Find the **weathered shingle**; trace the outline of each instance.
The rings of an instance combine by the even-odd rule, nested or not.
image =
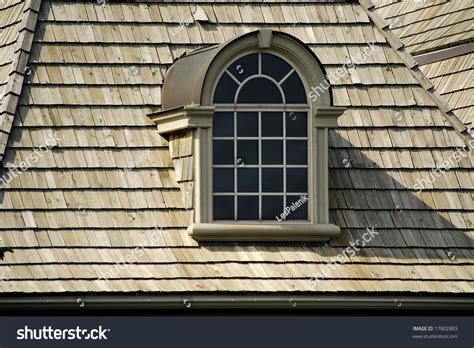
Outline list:
[[[25,81],[4,160],[5,168],[12,168],[26,158],[52,134],[60,139],[55,147],[0,189],[0,238],[16,252],[7,254],[0,266],[6,280],[0,283],[2,293],[33,292],[223,292],[385,292],[472,293],[474,218],[472,156],[461,137],[401,57],[370,19],[366,10],[358,4],[298,3],[199,3],[207,18],[184,28],[179,25],[193,10],[193,3],[87,3],[43,1],[30,58],[31,73]],[[192,216],[189,193],[193,184],[191,135],[185,132],[164,140],[146,115],[161,105],[161,87],[166,69],[181,55],[263,27],[286,32],[305,42],[313,50],[329,73],[343,67],[373,42],[374,52],[333,86],[335,104],[349,107],[336,130],[330,131],[330,217],[343,231],[327,245],[311,244],[218,243],[199,244],[185,232]],[[378,233],[374,239],[314,287],[309,278],[373,227]],[[118,262],[138,248],[144,255],[114,272]],[[433,169],[456,156],[460,156],[444,174],[434,178]],[[96,280],[105,275],[111,279],[100,285]],[[423,190],[418,192],[416,184],[425,180]]]
[[[471,2],[462,0],[412,1],[393,1],[373,0],[378,13],[385,18],[393,32],[399,37],[408,50],[420,63],[420,68],[449,106],[453,108],[454,114],[467,128],[471,135],[474,135],[473,112],[474,104],[472,96],[473,84],[473,70],[474,32],[473,28],[474,6]],[[458,52],[449,54],[449,50]]]
[[[10,0],[4,1],[0,4],[0,93],[0,162],[1,164],[14,118],[23,82],[24,76],[32,73],[27,65],[28,54],[31,48],[32,41],[40,2]]]

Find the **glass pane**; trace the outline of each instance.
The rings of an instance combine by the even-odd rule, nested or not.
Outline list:
[[[265,52],[262,56],[262,74],[270,76],[278,82],[289,73],[292,68],[287,62],[280,58],[274,55],[270,54],[265,54]]]
[[[237,168],[237,192],[259,192],[259,170],[256,168]]]
[[[214,96],[214,103],[234,103],[234,100],[238,85],[228,74],[224,72],[217,85]]]
[[[238,204],[238,209],[237,216],[238,220],[259,220],[259,200],[258,196],[240,196],[237,198]]]
[[[234,193],[234,168],[213,168],[213,188],[214,192],[223,192]]]
[[[283,136],[283,114],[280,112],[262,112],[262,116],[261,123],[262,128],[261,132],[263,137],[272,137]]]
[[[307,102],[305,89],[301,81],[296,72],[293,72],[281,85],[284,92],[285,96],[286,103],[305,103]]]
[[[291,192],[306,193],[308,189],[308,183],[307,168],[287,168],[287,172],[286,181],[287,181],[286,188],[287,192]]]
[[[293,165],[307,165],[307,140],[286,140],[286,163]]]
[[[283,168],[262,168],[262,192],[283,192]]]
[[[261,104],[272,103],[282,103],[282,98],[281,93],[277,86],[272,82],[265,78],[257,78],[252,79],[245,83],[245,84],[240,91],[238,97],[238,103],[257,103]]]
[[[272,220],[281,219],[280,215],[282,214],[283,210],[283,196],[262,196],[262,220]]]
[[[258,140],[238,140],[237,145],[237,164],[241,165],[245,165],[258,164]]]
[[[232,63],[228,69],[229,72],[241,82],[248,77],[253,75],[258,74],[258,54],[254,53],[245,56]]]
[[[213,118],[213,137],[234,137],[234,127],[233,112],[215,112]]]
[[[237,136],[242,137],[258,137],[258,112],[238,112],[237,115]]]
[[[234,164],[234,140],[213,140],[213,164]]]
[[[262,163],[267,165],[272,164],[283,164],[283,141],[279,140],[262,140]]]
[[[291,137],[307,137],[308,132],[307,131],[307,112],[290,112],[286,114],[286,136]]]
[[[289,215],[285,218],[288,220],[308,220],[308,201],[307,196],[287,196],[287,206],[291,208]]]
[[[213,220],[234,220],[234,196],[213,196]]]

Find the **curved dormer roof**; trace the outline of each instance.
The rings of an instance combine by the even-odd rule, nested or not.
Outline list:
[[[284,52],[289,55],[292,62],[302,71],[304,76],[308,78],[310,86],[306,86],[308,94],[311,87],[321,84],[325,79],[325,71],[315,54],[297,38],[285,33],[268,29],[261,29],[238,36],[224,43],[193,52],[178,59],[167,71],[162,90],[162,111],[170,110],[188,105],[211,105],[211,93],[218,76],[225,67],[239,51],[251,49],[258,49],[262,50],[269,49]],[[321,96],[313,102],[318,106],[332,106],[332,97],[329,89],[323,91]]]

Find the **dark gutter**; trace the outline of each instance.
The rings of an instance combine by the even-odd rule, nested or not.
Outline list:
[[[356,310],[438,310],[474,311],[474,296],[451,296],[447,297],[428,295],[423,296],[407,295],[364,296],[356,295],[319,295],[315,296],[301,295],[259,295],[255,296],[245,295],[228,296],[224,295],[206,295],[186,296],[150,295],[135,294],[131,295],[71,295],[0,297],[0,310],[17,311],[48,310],[153,310],[228,309],[249,310],[290,309]]]

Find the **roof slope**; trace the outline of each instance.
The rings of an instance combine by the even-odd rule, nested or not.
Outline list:
[[[30,1],[8,0],[0,2],[0,164],[1,164],[12,125],[17,105],[23,82],[24,75],[30,73],[27,67],[27,61],[32,42],[38,12],[40,5],[40,1]]]
[[[400,38],[412,55],[416,56],[427,52],[434,51],[472,41],[474,38],[473,22],[474,12],[474,4],[472,1],[454,0],[422,0],[418,1],[398,0],[371,0],[377,7],[377,12],[385,18],[390,23],[390,27],[395,34]]]
[[[455,115],[467,126],[469,132],[474,136],[474,102],[472,95],[474,88],[474,69],[473,65],[474,57],[474,5],[473,1],[451,0],[410,1],[404,0],[374,0],[378,14],[385,18],[393,31],[405,45],[407,49],[420,63],[420,68],[432,82],[436,89],[454,110]]]
[[[470,134],[474,136],[474,100],[473,96],[474,90],[474,53],[470,53],[422,65],[420,68],[432,82],[437,90],[444,98],[448,104],[453,106],[454,112],[457,116],[466,126],[469,130]]]
[[[396,52],[358,4],[276,3],[200,3],[208,19],[183,27],[178,24],[191,17],[195,5],[183,3],[113,3],[43,2],[30,58],[31,73],[25,83],[3,163],[11,170],[53,135],[59,138],[57,145],[0,189],[0,234],[5,244],[15,248],[0,265],[0,291],[6,294],[19,293],[111,292],[218,293],[340,292],[377,293],[473,293],[474,249],[473,157],[466,144]],[[184,164],[193,152],[187,135],[172,140],[172,146],[160,136],[146,114],[160,106],[160,92],[165,71],[182,53],[228,40],[236,35],[263,27],[290,33],[306,43],[315,52],[329,74],[344,65],[372,43],[375,51],[333,86],[334,104],[348,107],[338,129],[330,132],[331,221],[340,226],[343,232],[327,245],[312,243],[197,243],[186,234],[191,212],[183,201],[179,183],[192,179],[191,169]],[[312,274],[328,270],[327,263],[372,228],[380,234],[314,286],[309,281]],[[434,168],[458,154],[459,160],[431,183]],[[417,194],[416,180],[426,179],[426,188]],[[111,279],[102,283],[95,280],[105,274]]]

